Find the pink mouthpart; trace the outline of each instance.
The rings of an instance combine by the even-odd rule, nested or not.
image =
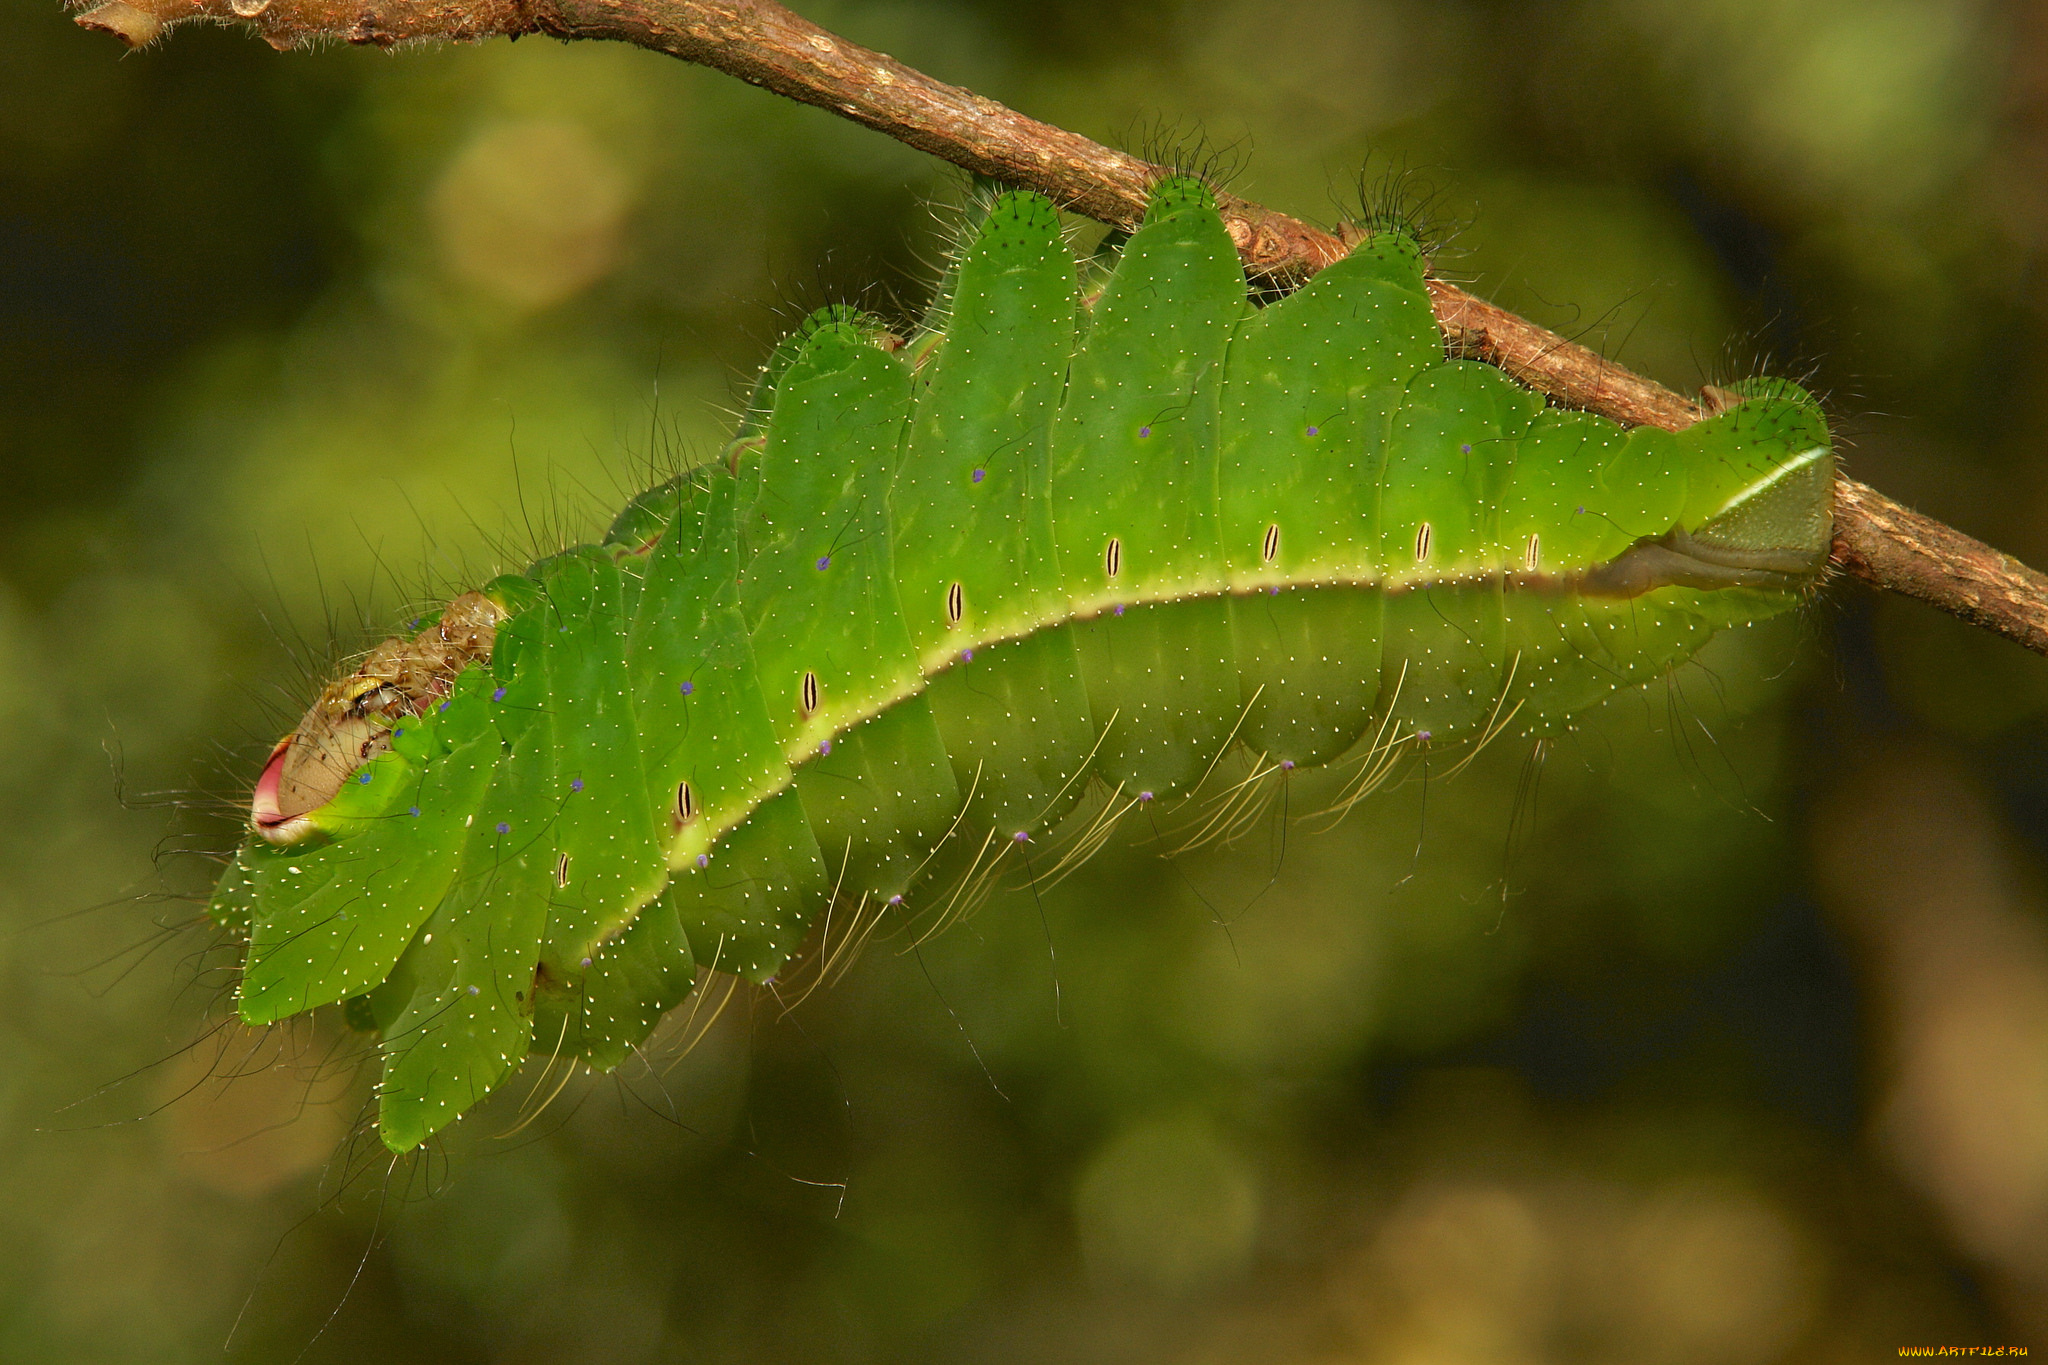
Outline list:
[[[275,746],[255,787],[252,802],[252,818],[257,825],[268,828],[282,824],[285,820],[278,807],[278,793],[282,768],[293,737],[286,737]]]
[[[268,842],[275,844],[295,843],[311,826],[305,816],[285,816],[279,809],[279,791],[282,768],[287,754],[296,736],[287,736],[276,745],[254,789],[251,804],[251,817],[257,833]]]

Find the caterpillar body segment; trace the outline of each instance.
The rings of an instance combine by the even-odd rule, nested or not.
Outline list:
[[[1037,196],[1018,195],[1001,198],[985,218],[978,242],[955,270],[948,330],[926,364],[890,500],[890,539],[906,621],[923,672],[938,673],[976,638],[1020,638],[1062,618],[1069,606],[1053,545],[1053,507],[1049,482],[1050,437],[1074,351],[1081,309],[1075,269],[1051,205]],[[958,612],[933,610],[957,587]]]
[[[1827,549],[1832,444],[1813,403],[1789,384],[1737,386],[1714,417],[1676,436],[1555,410],[1493,368],[1444,358],[1413,242],[1379,234],[1287,298],[1257,310],[1206,188],[1167,180],[1091,309],[1051,205],[1023,192],[998,198],[952,273],[944,331],[900,346],[849,310],[826,310],[778,347],[727,455],[635,498],[601,544],[569,550],[461,598],[416,637],[389,642],[326,693],[273,756],[252,811],[253,834],[220,880],[214,918],[249,939],[239,1007],[252,1023],[339,1001],[382,1037],[381,1133],[396,1151],[411,1148],[489,1091],[529,1050],[606,1069],[623,1059],[706,968],[766,980],[783,967],[828,904],[856,923],[913,893],[942,845],[966,851],[960,898],[985,885],[1005,851],[1044,837],[1092,788],[1110,793],[1105,816],[1042,872],[1061,876],[1123,809],[1193,791],[1236,744],[1272,768],[1320,765],[1364,746],[1362,789],[1407,747],[1553,729],[1603,695],[1685,660],[1717,628],[1786,611],[1817,578]]]
[[[557,855],[539,859],[553,879],[540,963],[559,978],[584,969],[601,945],[618,934],[664,886],[668,828],[661,811],[647,784],[625,649],[629,626],[621,567],[600,549],[561,554],[543,571],[541,600],[526,616],[537,623],[537,655],[546,690],[528,740],[552,759],[553,772],[537,767],[514,801],[526,818],[512,830],[543,837],[535,822],[540,819]]]

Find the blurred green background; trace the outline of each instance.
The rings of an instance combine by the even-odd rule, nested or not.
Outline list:
[[[276,54],[243,33],[197,28],[129,56],[40,0],[0,6],[0,1286],[0,1357],[10,1361],[321,1361],[1854,1362],[1916,1345],[2048,1342],[2048,662],[1852,583],[1597,716],[1551,759],[1511,850],[1523,754],[1496,750],[1452,783],[1404,786],[1328,833],[1301,826],[1173,861],[1124,844],[1044,898],[1005,897],[913,955],[891,940],[791,1015],[751,992],[617,1077],[507,1086],[427,1160],[392,1164],[365,1135],[360,1046],[330,1019],[256,1038],[222,1026],[229,964],[189,902],[234,834],[234,796],[337,652],[359,647],[407,603],[597,528],[658,458],[707,451],[779,327],[826,300],[912,314],[935,277],[956,176],[875,134],[648,52],[537,41],[437,50]],[[1407,0],[898,0],[801,6],[845,35],[1082,133],[1144,149],[1201,131],[1249,197],[1329,222],[1391,168],[1444,236],[1443,271],[1680,388],[1775,366],[1828,395],[1857,476],[2034,562],[2048,561],[2048,13],[2023,0],[1597,0],[1523,5]]]

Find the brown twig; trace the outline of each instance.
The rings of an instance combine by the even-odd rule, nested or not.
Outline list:
[[[1038,190],[1075,212],[1121,228],[1135,226],[1161,167],[1044,123],[828,33],[772,0],[104,0],[78,17],[79,24],[113,33],[132,46],[150,42],[169,26],[186,21],[247,22],[278,49],[331,40],[377,45],[529,35],[622,41],[699,63],[858,122],[971,171]],[[1905,508],[1865,485],[1840,477],[1836,489],[1834,565],[1857,578],[1922,601],[2048,655],[2048,577],[1959,532]],[[1458,353],[1489,361],[1558,400],[1630,423],[1681,429],[1702,415],[1695,403],[1557,335],[1440,280],[1431,280],[1433,306],[1447,341]],[[1221,209],[1249,272],[1279,282],[1304,278],[1345,253],[1339,236],[1227,194]]]
[[[2048,654],[2048,576],[1940,522],[1907,508],[1867,485],[1838,476],[1835,493],[1833,563],[1843,571],[1872,584],[1922,600],[1969,623],[1994,632],[2042,654]]]

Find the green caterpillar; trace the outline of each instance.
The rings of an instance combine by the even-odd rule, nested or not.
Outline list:
[[[948,277],[946,323],[902,344],[850,309],[820,312],[777,348],[726,457],[646,492],[605,536],[458,597],[414,637],[389,640],[324,695],[273,753],[254,794],[251,835],[221,879],[211,914],[248,940],[238,1010],[253,1025],[335,1002],[382,1040],[381,1135],[407,1151],[488,1093],[530,1049],[615,1067],[709,967],[763,980],[784,966],[827,904],[898,904],[944,846],[985,874],[1012,848],[1045,838],[1092,788],[1109,814],[1197,789],[1225,751],[1242,746],[1263,776],[1357,756],[1367,777],[1406,752],[1512,729],[1541,736],[1612,690],[1659,675],[1721,628],[1791,609],[1823,571],[1830,527],[1832,444],[1819,409],[1793,385],[1761,381],[1724,393],[1721,412],[1678,435],[1556,409],[1489,366],[1445,358],[1413,239],[1380,232],[1287,297],[1257,308],[1207,188],[1180,177],[1163,181],[1098,296],[1086,301],[1053,205],[1027,192],[998,197]]]

